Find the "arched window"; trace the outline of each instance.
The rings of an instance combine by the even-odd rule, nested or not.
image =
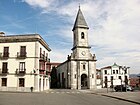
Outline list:
[[[84,39],[84,32],[82,32],[81,35],[81,39]]]

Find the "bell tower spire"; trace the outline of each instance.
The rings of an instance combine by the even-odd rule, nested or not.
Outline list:
[[[89,56],[90,51],[89,50],[90,48],[88,42],[88,30],[89,28],[86,22],[81,10],[80,6],[79,4],[79,8],[76,18],[72,31],[73,31],[73,48],[72,48],[74,56],[75,55],[77,55],[77,57],[75,56],[76,59],[84,58],[88,58]]]
[[[80,8],[80,4],[79,6],[79,9],[77,15],[74,25],[73,29],[71,30],[73,31],[77,28],[84,28],[89,29],[89,28],[82,13]]]

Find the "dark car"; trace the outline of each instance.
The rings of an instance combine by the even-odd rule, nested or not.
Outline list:
[[[116,92],[121,91],[125,91],[123,92],[129,91],[133,91],[132,87],[128,85],[124,86],[125,85],[118,85],[114,87],[114,88]]]
[[[116,85],[114,88],[116,92],[121,91],[126,91],[126,87],[122,85]]]

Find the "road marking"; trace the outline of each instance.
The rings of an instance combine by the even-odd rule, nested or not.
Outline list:
[[[57,91],[50,91],[45,93],[49,94],[47,93],[51,93],[54,94],[52,93],[56,94],[54,93],[59,94],[59,93],[62,94],[67,94],[65,93],[70,94],[77,94],[81,93],[81,92],[69,91],[59,91],[61,92]],[[82,92],[82,93],[83,93],[84,92]]]

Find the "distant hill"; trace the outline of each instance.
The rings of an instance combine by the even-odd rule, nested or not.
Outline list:
[[[140,74],[130,74],[129,76],[131,77],[129,78],[136,77],[140,76]]]

